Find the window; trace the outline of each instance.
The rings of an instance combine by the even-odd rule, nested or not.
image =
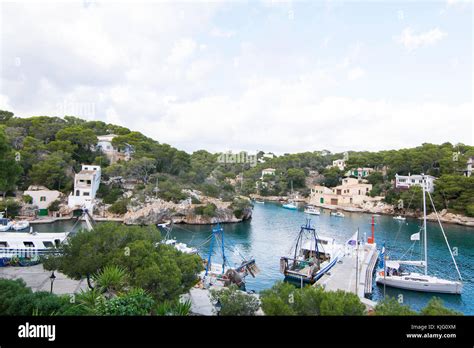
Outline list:
[[[46,201],[46,197],[45,196],[41,196],[40,199],[41,202],[45,202]]]
[[[87,167],[83,168],[86,170],[89,170],[89,168]]]
[[[91,184],[91,180],[87,180],[87,184],[90,185]]]
[[[78,190],[76,190],[76,196],[80,196],[80,191]]]
[[[8,247],[8,243],[5,241],[0,241],[0,247]]]
[[[84,191],[83,194],[83,196],[89,196],[90,195],[89,192]]]
[[[54,248],[54,244],[50,241],[43,241],[43,245],[47,248]]]
[[[26,241],[22,243],[26,246],[24,247],[35,247],[34,243],[30,241]]]

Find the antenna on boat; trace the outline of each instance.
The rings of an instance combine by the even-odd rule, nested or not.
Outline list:
[[[219,235],[221,238],[221,247],[223,260],[222,261],[222,274],[224,274],[225,265],[226,261],[224,245],[224,232],[219,222],[218,222],[216,227],[212,229],[212,233],[210,245],[208,258],[206,266],[205,275],[206,276],[208,275],[210,264],[211,266],[211,259],[214,243],[219,241]]]

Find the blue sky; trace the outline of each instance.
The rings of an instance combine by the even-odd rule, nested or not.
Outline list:
[[[468,1],[332,1],[259,2],[221,1],[196,3],[161,1],[124,2],[102,1],[55,2],[38,5],[31,1],[2,3],[0,95],[0,108],[12,110],[19,116],[46,115],[73,115],[120,124],[187,151],[204,148],[211,151],[236,150],[290,152],[329,149],[333,151],[390,149],[418,145],[424,142],[454,142],[473,143],[472,34],[473,4]]]

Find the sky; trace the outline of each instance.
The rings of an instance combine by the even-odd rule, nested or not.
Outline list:
[[[203,149],[210,151],[271,151],[277,153],[300,152],[327,149],[331,151],[397,149],[420,145],[425,142],[474,144],[473,71],[473,2],[464,0],[430,1],[220,1],[92,1],[23,1],[0,3],[0,109],[12,111],[19,117],[72,115],[121,125],[188,152]]]

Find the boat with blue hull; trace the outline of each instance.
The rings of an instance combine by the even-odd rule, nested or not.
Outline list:
[[[281,257],[280,262],[280,270],[285,276],[285,281],[290,281],[307,284],[313,284],[333,267],[343,255],[343,246],[337,243],[334,238],[321,236],[318,235],[315,228],[311,227],[309,218],[305,225],[301,226],[294,249],[292,257]]]

